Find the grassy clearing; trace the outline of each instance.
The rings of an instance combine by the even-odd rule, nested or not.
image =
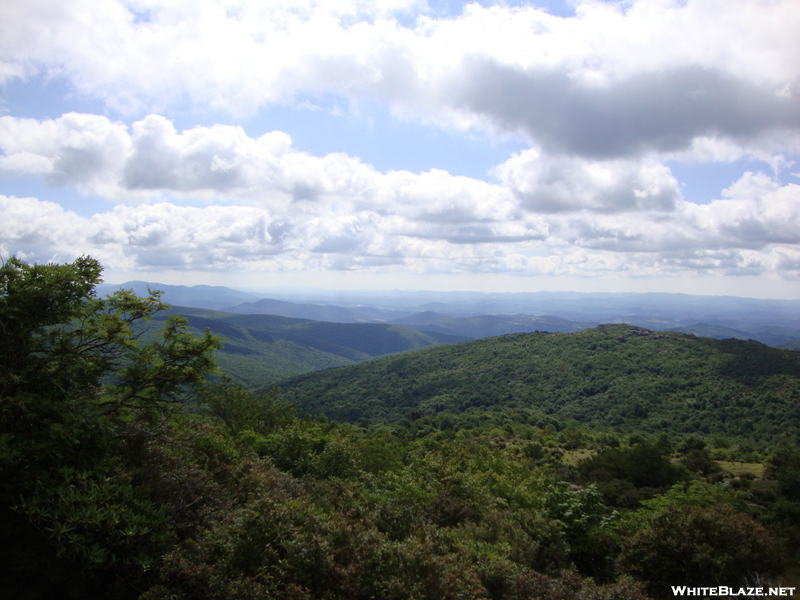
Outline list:
[[[568,450],[564,451],[561,461],[565,465],[575,466],[582,460],[589,458],[595,454],[595,450],[583,449],[578,449],[576,450]]]
[[[748,475],[752,475],[758,478],[763,478],[764,472],[764,465],[761,463],[745,463],[729,461],[717,461],[725,472],[729,472],[736,476]]]

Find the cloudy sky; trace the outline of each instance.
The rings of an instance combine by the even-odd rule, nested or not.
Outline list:
[[[453,0],[5,0],[0,3],[0,256],[60,262],[88,252],[102,261],[111,283],[134,279],[183,284],[492,290],[666,291],[800,299],[800,5],[796,0],[543,0],[466,3]]]

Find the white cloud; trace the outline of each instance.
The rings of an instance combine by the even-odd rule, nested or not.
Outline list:
[[[254,193],[255,199],[264,202],[312,200],[322,192],[346,191],[349,187],[359,185],[359,175],[370,170],[355,159],[335,154],[320,159],[292,150],[289,136],[281,132],[270,132],[256,139],[249,138],[241,128],[230,126],[197,127],[178,134],[171,122],[155,114],[133,124],[130,134],[124,124],[111,122],[106,117],[71,113],[54,120],[20,119],[8,116],[0,117],[0,146],[5,154],[0,159],[0,169],[7,172],[42,175],[53,185],[73,186],[84,192],[122,201],[157,197],[163,192],[194,197],[247,197]]]
[[[0,5],[0,72],[6,79],[40,73],[67,77],[79,89],[121,109],[154,110],[188,97],[194,104],[243,115],[266,103],[291,100],[296,94],[335,93],[357,101],[382,97],[398,113],[449,126],[487,126],[526,132],[540,147],[605,159],[653,151],[678,151],[690,148],[696,138],[710,136],[747,143],[769,134],[800,131],[800,47],[796,42],[800,16],[795,0],[639,0],[625,4],[591,1],[578,5],[576,17],[558,18],[536,8],[468,5],[457,18],[437,19],[421,15],[422,2],[241,2],[230,0],[166,3],[153,0],[77,0],[67,3],[50,0],[10,0]],[[417,16],[415,27],[403,27],[391,15],[396,9]]]
[[[71,113],[51,120],[0,116],[0,173],[42,177],[48,184],[106,198],[117,206],[87,219],[39,199],[0,196],[0,255],[16,253],[34,260],[63,260],[88,252],[115,269],[262,271],[352,270],[373,273],[494,273],[589,277],[620,272],[639,277],[675,276],[690,273],[800,277],[800,186],[779,181],[800,154],[800,11],[795,0],[635,0],[625,3],[590,0],[578,4],[574,18],[556,17],[534,7],[482,6],[474,2],[453,18],[433,18],[422,0],[209,0],[164,2],[160,0],[7,0],[0,4],[0,83],[38,76],[64,78],[77,93],[100,99],[114,117]],[[330,97],[357,112],[359,102],[385,102],[395,116],[443,127],[527,134],[532,146],[494,168],[494,182],[454,176],[442,170],[381,172],[342,152],[319,157],[295,150],[288,134],[276,130],[254,138],[235,126],[194,127],[181,131],[156,111],[172,114],[187,105],[200,112],[226,111],[236,117],[279,102],[312,105]],[[746,173],[707,206],[685,202],[666,162],[731,162],[744,158],[769,163],[772,173]]]
[[[57,261],[83,254],[83,248],[88,247],[86,236],[86,220],[72,213],[65,211],[56,203],[44,202],[31,198],[14,198],[0,195],[0,213],[3,217],[0,221],[0,253],[4,258],[15,254],[23,258],[31,257],[39,261]]]
[[[0,116],[0,171],[43,175],[56,185],[67,185],[117,201],[159,199],[167,193],[178,197],[232,200],[298,214],[316,214],[326,206],[335,211],[373,211],[380,214],[400,214],[416,221],[445,224],[502,221],[512,218],[519,212],[516,200],[506,188],[465,177],[455,177],[440,169],[416,175],[403,170],[381,174],[359,160],[340,153],[317,157],[292,149],[288,134],[273,131],[256,139],[248,137],[241,128],[229,126],[197,127],[180,133],[164,118],[153,114],[133,125],[129,134],[125,127],[100,116],[69,114],[55,120],[34,120]],[[66,170],[57,167],[69,161],[78,166]],[[97,131],[113,131],[115,135],[98,136]]]
[[[592,269],[641,271],[689,269],[766,270],[783,268],[800,242],[800,185],[785,185],[763,173],[748,173],[723,192],[724,197],[704,206],[683,201],[669,169],[653,160],[596,160],[544,155],[529,149],[496,168],[500,183],[490,183],[435,170],[419,174],[402,171],[381,173],[342,153],[316,157],[293,150],[289,136],[277,131],[252,139],[240,128],[228,126],[198,127],[179,133],[165,118],[153,114],[129,128],[99,116],[70,114],[52,121],[0,117],[0,170],[45,175],[53,184],[68,185],[118,201],[200,198],[223,203],[200,209],[171,203],[120,205],[87,221],[52,204],[29,199],[7,199],[1,240],[5,253],[21,250],[46,254],[93,252],[117,262],[144,265],[168,264],[188,268],[244,267],[265,261],[286,266],[368,269],[399,265],[406,269],[452,268],[463,272],[510,271],[590,274]]]
[[[84,192],[104,194],[113,193],[116,175],[130,152],[130,138],[124,125],[100,116],[72,113],[55,120],[38,121],[33,119],[21,119],[10,117],[0,117],[0,146],[5,154],[0,159],[0,170],[13,173],[42,175],[52,185],[71,185]]]
[[[680,197],[679,186],[667,167],[653,161],[644,162],[619,160],[598,161],[559,156],[548,157],[535,150],[530,150],[513,157],[495,169],[498,176],[520,199],[524,207],[535,212],[563,212],[587,209],[603,213],[612,213],[636,210],[648,210],[665,211],[673,210]]]
[[[685,269],[707,268],[712,269],[735,265],[754,264],[754,256],[772,256],[777,248],[791,249],[800,245],[800,186],[794,184],[782,185],[763,174],[747,173],[725,192],[730,198],[715,201],[707,205],[698,205],[682,201],[677,203],[675,211],[665,214],[657,212],[608,216],[602,215],[589,218],[585,215],[571,215],[566,218],[562,235],[569,243],[590,249],[629,253],[648,253],[667,264]],[[774,265],[774,261],[764,259],[761,266]]]
[[[451,273],[513,273],[527,275],[570,275],[590,277],[611,273],[625,273],[641,277],[701,273],[746,275],[771,273],[786,277],[800,277],[800,185],[782,185],[762,174],[747,174],[727,191],[730,197],[702,206],[678,200],[672,210],[643,210],[608,214],[584,210],[536,215],[513,211],[492,219],[479,219],[481,198],[476,195],[469,218],[444,212],[440,220],[427,218],[423,201],[391,210],[390,204],[355,202],[349,204],[317,202],[315,211],[296,211],[291,204],[275,206],[211,206],[200,208],[167,203],[124,205],[87,219],[63,210],[58,205],[29,198],[0,197],[0,251],[5,255],[17,252],[38,260],[64,259],[87,252],[99,258],[111,268],[297,271],[343,269],[366,272]]]

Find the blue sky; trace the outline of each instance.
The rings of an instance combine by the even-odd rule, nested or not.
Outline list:
[[[451,0],[304,0],[260,2],[209,0],[187,3],[148,0],[78,0],[68,3],[8,0],[0,10],[0,257],[63,261],[88,253],[104,262],[108,282],[136,279],[183,284],[500,290],[656,291],[800,298],[800,47],[795,41],[800,15],[793,0],[638,0],[626,2],[458,2]]]

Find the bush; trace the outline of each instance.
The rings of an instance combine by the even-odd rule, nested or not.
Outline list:
[[[637,487],[650,487],[655,488],[668,487],[677,482],[680,477],[680,472],[662,452],[659,448],[645,443],[640,443],[630,448],[609,448],[588,459],[581,461],[578,466],[581,473],[585,476],[602,481],[604,479],[623,479],[631,482]]]
[[[727,585],[731,586],[746,585],[759,577],[770,577],[780,572],[783,561],[778,545],[766,529],[748,516],[726,505],[707,507],[674,505],[636,517],[633,525],[624,526],[618,563],[620,570],[645,583],[646,592],[657,598],[672,597],[670,585],[700,586]]]

